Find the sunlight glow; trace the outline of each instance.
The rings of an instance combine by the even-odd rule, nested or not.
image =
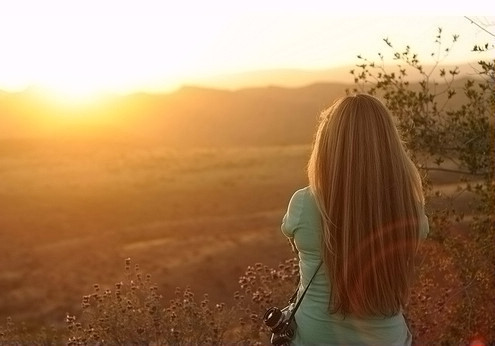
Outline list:
[[[83,84],[66,82],[58,85],[46,85],[41,87],[46,97],[56,103],[61,105],[70,106],[78,106],[93,103],[103,96],[98,90],[97,91],[94,84]]]
[[[19,90],[34,85],[49,89],[68,102],[85,102],[102,93],[126,93],[138,91],[170,91],[179,87],[184,83],[193,83],[203,77],[260,70],[289,68],[304,69],[321,69],[355,64],[357,54],[375,57],[377,52],[384,49],[382,38],[388,37],[400,47],[408,43],[428,57],[437,27],[444,27],[447,39],[452,32],[461,35],[459,47],[451,58],[452,62],[462,60],[474,42],[486,42],[487,36],[462,17],[422,17],[419,23],[417,17],[373,17],[376,13],[352,17],[344,15],[327,2],[310,0],[304,7],[291,2],[271,2],[255,1],[248,5],[216,0],[207,3],[170,1],[166,2],[146,0],[141,2],[103,1],[90,0],[82,2],[55,0],[40,1],[20,0],[8,0],[0,13],[0,31],[2,40],[2,55],[0,59],[0,90]],[[476,17],[493,24],[493,17]]]

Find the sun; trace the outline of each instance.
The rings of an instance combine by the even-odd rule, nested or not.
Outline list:
[[[74,106],[74,107],[90,105],[99,101],[104,94],[95,87],[74,84],[74,85],[57,86],[53,85],[44,85],[40,87],[44,92],[45,98],[62,106]]]
[[[61,106],[70,106],[74,107],[87,106],[98,102],[106,95],[112,93],[112,94],[121,92],[124,84],[123,81],[115,76],[108,76],[104,70],[99,70],[92,66],[81,64],[75,64],[71,66],[64,66],[62,63],[59,69],[51,69],[49,73],[40,77],[37,82],[38,89],[43,90],[44,95],[49,101],[54,102]]]
[[[164,62],[165,67],[158,73],[152,68],[148,70],[146,65],[138,67],[132,66],[126,71],[119,67],[107,68],[109,64],[84,64],[79,60],[76,66],[61,66],[57,69],[52,68],[49,74],[41,76],[37,81],[36,85],[43,90],[48,98],[60,105],[71,106],[78,106],[91,105],[109,97],[123,96],[137,92],[168,92],[174,90],[180,83],[181,77],[174,75],[180,71],[180,65]]]

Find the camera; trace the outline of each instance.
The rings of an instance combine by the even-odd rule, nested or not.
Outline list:
[[[292,312],[294,308],[294,303],[292,303],[281,310],[276,307],[272,307],[267,310],[264,315],[263,320],[265,325],[269,328],[272,333],[271,339],[270,341],[272,345],[277,346],[288,346],[295,334],[295,330],[296,326],[295,320],[293,316],[291,317]]]

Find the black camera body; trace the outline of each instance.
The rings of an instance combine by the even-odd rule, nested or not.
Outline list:
[[[295,334],[296,324],[294,317],[292,315],[295,305],[296,304],[292,303],[281,310],[276,307],[272,307],[267,310],[264,315],[263,320],[265,324],[270,330],[272,333],[271,339],[270,341],[272,345],[277,346],[288,346],[293,338]]]

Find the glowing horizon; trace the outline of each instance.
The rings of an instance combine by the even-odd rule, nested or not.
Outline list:
[[[140,91],[170,91],[184,84],[207,80],[216,76],[274,69],[318,70],[352,65],[358,62],[357,54],[376,59],[376,53],[387,51],[382,38],[388,37],[400,49],[408,44],[427,64],[437,28],[442,26],[446,47],[455,33],[460,35],[459,41],[445,63],[459,63],[475,59],[467,54],[474,44],[490,42],[490,36],[461,16],[451,17],[376,17],[376,11],[370,16],[349,17],[337,12],[324,2],[307,3],[304,7],[276,2],[270,6],[260,3],[242,7],[219,1],[201,5],[197,3],[144,1],[134,5],[124,2],[109,1],[76,3],[56,0],[46,2],[22,1],[9,1],[0,14],[0,31],[3,35],[2,45],[4,53],[0,59],[0,91],[19,91],[34,85],[79,103],[102,93],[126,93]],[[493,25],[495,17],[474,17],[478,22]]]

